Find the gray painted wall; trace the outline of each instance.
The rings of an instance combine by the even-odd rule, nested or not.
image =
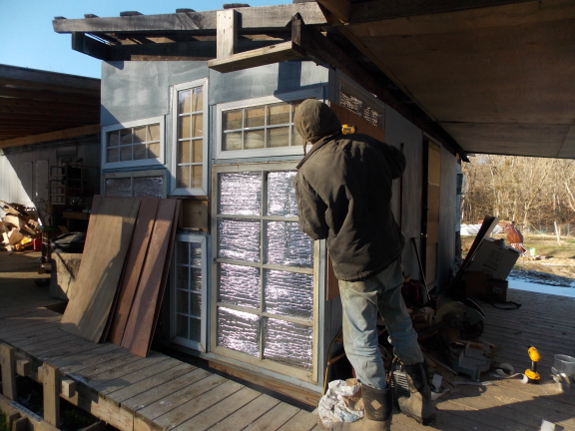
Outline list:
[[[396,217],[406,241],[402,258],[403,265],[407,274],[419,279],[420,273],[415,252],[411,239],[415,237],[417,246],[420,247],[421,214],[421,201],[423,173],[422,131],[390,107],[386,105],[386,119],[385,124],[386,142],[400,148],[403,142],[403,151],[406,158],[406,169],[400,180],[396,181],[397,185],[394,191],[399,196],[399,190],[402,190],[402,203],[403,207],[401,218]]]

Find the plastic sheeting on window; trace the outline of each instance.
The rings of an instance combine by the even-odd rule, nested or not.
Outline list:
[[[298,217],[297,204],[295,196],[294,181],[296,172],[292,171],[281,171],[277,172],[269,172],[267,175],[267,215],[276,215],[286,217]]]
[[[253,314],[221,307],[219,307],[217,319],[217,345],[255,357],[260,357],[259,349],[260,327],[259,321],[260,317]]]
[[[132,197],[132,189],[131,178],[109,178],[105,180],[106,188],[106,196],[127,197]]]
[[[231,304],[259,309],[261,300],[261,289],[260,270],[257,268],[223,263],[220,265],[219,280],[219,301]]]
[[[311,239],[301,231],[297,222],[268,221],[266,224],[267,247],[266,258],[267,263],[279,264],[287,266],[304,267],[311,268],[313,264],[313,243]]]
[[[288,365],[306,369],[312,369],[312,344],[313,332],[312,327],[286,321],[270,318],[266,318],[264,332],[264,358]]]
[[[262,174],[259,172],[245,172],[241,173],[225,173],[219,175],[219,205],[218,214],[241,215],[260,215],[262,198],[261,182]]]
[[[161,198],[163,197],[164,183],[164,178],[161,176],[155,176],[151,177],[133,177],[134,185],[133,183],[134,193],[134,197],[154,197]]]
[[[286,315],[308,319],[312,319],[313,307],[313,275],[283,271],[271,270],[266,270],[264,274],[265,286],[264,285],[265,297],[265,312]]]
[[[220,257],[253,262],[260,262],[260,246],[261,226],[259,221],[220,219],[218,223],[218,248]]]

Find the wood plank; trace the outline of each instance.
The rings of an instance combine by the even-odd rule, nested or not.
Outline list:
[[[243,431],[261,431],[276,430],[295,416],[300,410],[294,406],[288,405],[282,403],[276,406],[245,428]]]
[[[243,407],[261,394],[256,391],[247,387],[243,388],[227,397],[204,411],[178,426],[176,430],[181,431],[194,429],[193,430],[203,431],[206,430],[225,418]]]
[[[276,431],[306,431],[310,430],[318,424],[318,418],[317,414],[310,413],[303,410],[301,410],[287,422]]]
[[[59,357],[51,361],[51,363],[60,367],[61,372],[68,374],[76,372],[95,364],[102,363],[112,358],[127,354],[126,350],[113,344],[101,345],[97,350],[92,349],[78,353],[70,354]]]
[[[164,398],[158,400],[137,411],[136,415],[151,424],[157,418],[180,406],[184,403],[201,395],[226,381],[224,377],[215,374],[211,374],[171,394]]]
[[[303,48],[291,41],[288,41],[267,47],[255,49],[250,51],[234,54],[225,58],[210,60],[208,62],[208,67],[222,73],[226,73],[286,61],[303,58],[306,54]]]
[[[16,399],[16,378],[15,355],[15,349],[7,344],[0,344],[0,363],[2,382],[2,394],[6,397],[12,400]]]
[[[280,401],[265,394],[261,394],[242,408],[231,414],[210,428],[210,431],[227,431],[233,429],[243,429],[268,412],[280,403]]]
[[[156,308],[163,298],[158,298],[165,286],[164,269],[171,256],[172,231],[175,227],[174,218],[177,214],[178,204],[177,199],[164,199],[158,209],[147,254],[132,306],[130,312],[122,340],[122,346],[130,349],[131,353],[141,356],[146,356],[149,349],[156,322]]]
[[[34,352],[36,358],[45,362],[52,362],[62,358],[84,353],[90,355],[95,355],[103,351],[108,351],[117,348],[118,346],[108,344],[106,345],[99,345],[83,339],[78,336],[76,340],[68,342],[64,345],[60,344],[55,344],[51,346],[47,346]]]
[[[60,427],[60,391],[61,387],[60,380],[60,374],[58,368],[48,364],[43,364],[43,402],[44,420],[56,427]]]
[[[124,389],[134,385],[150,377],[163,372],[178,365],[180,362],[167,356],[165,359],[156,363],[152,362],[150,365],[114,380],[107,382],[98,383],[93,386],[99,393],[107,398],[112,399],[109,395],[121,389]]]
[[[109,337],[110,341],[119,345],[121,344],[131,308],[133,304],[136,291],[146,256],[160,201],[160,199],[147,197],[142,199],[131,243],[126,261],[125,272],[119,291],[117,306],[113,314]]]
[[[181,375],[180,375],[170,380],[163,380],[160,384],[145,392],[143,392],[122,402],[122,406],[132,413],[135,413],[181,389],[190,385],[199,380],[201,380],[210,375],[208,371],[198,368]]]
[[[123,377],[139,371],[145,368],[153,366],[155,367],[160,362],[165,361],[170,358],[160,353],[154,352],[147,358],[138,358],[138,360],[126,362],[114,368],[92,376],[92,377],[89,383],[92,388],[97,390],[100,388],[107,388],[113,382],[123,382],[124,386],[128,384]]]
[[[168,429],[177,428],[189,419],[209,408],[216,403],[236,392],[240,390],[243,386],[236,382],[228,381],[205,393],[200,397],[191,400],[183,404],[164,415],[157,418],[154,422],[161,427]],[[185,430],[190,428],[181,428]]]
[[[169,275],[172,267],[172,258],[175,247],[175,241],[181,206],[181,200],[176,200],[176,207],[174,211],[171,228],[171,232],[169,236],[168,248],[166,253],[163,271],[158,294],[157,295],[157,301],[149,336],[148,346],[145,354],[146,356],[151,349],[155,331],[157,327],[161,312]],[[169,325],[169,321],[167,321],[165,330],[167,331]],[[168,312],[164,318],[169,319]],[[141,352],[143,356],[144,354],[143,348]],[[169,334],[163,334],[168,336],[169,339]]]
[[[105,327],[115,295],[129,245],[140,203],[140,199],[132,198],[118,198],[95,196],[93,201],[99,205],[96,211],[91,213],[81,267],[78,274],[76,286],[62,319],[62,327],[67,331],[83,337],[94,342],[99,342]]]
[[[181,204],[181,211],[179,219],[179,228],[188,228],[197,229],[206,232],[208,231],[209,221],[208,201],[206,200],[184,199]]]
[[[178,361],[176,365],[162,372],[153,375],[135,384],[109,394],[110,398],[119,403],[124,404],[127,400],[141,395],[157,387],[163,383],[167,382],[195,371],[194,367],[188,364],[182,363]],[[135,405],[137,406],[137,399]]]
[[[149,390],[141,393],[122,402],[122,406],[129,411],[134,413],[159,400],[191,384],[208,376],[209,372],[205,370],[197,368],[185,374],[178,376],[171,380],[163,381],[158,385]]]

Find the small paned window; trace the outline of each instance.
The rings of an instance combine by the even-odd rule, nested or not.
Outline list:
[[[162,198],[166,196],[165,173],[162,169],[149,171],[125,172],[104,174],[103,178],[104,184],[103,194],[107,196],[126,197],[153,197]]]
[[[146,120],[129,123],[105,127],[103,130],[103,168],[111,168],[129,166],[143,166],[155,164],[163,164],[164,160],[163,137],[163,118]]]
[[[261,98],[227,103],[218,106],[217,119],[218,123],[217,127],[218,133],[216,158],[223,159],[293,155],[303,156],[303,141],[297,132],[294,123],[294,114],[297,107],[303,100],[310,98],[321,99],[323,94],[323,88],[285,94],[280,97],[272,96]]]
[[[206,305],[205,300],[206,288],[206,236],[198,234],[181,233],[177,236],[172,274],[172,302],[173,310],[171,314],[173,319],[172,325],[173,337],[172,341],[178,344],[190,347],[205,352],[205,314]]]
[[[293,116],[295,109],[302,101],[294,101],[254,107],[231,110],[223,112],[222,124],[223,123],[222,151],[231,151],[300,146],[304,143],[297,133],[293,124]]]
[[[175,121],[176,141],[174,171],[176,179],[174,194],[183,195],[207,195],[206,138],[207,129],[206,124],[207,83],[203,81],[184,85],[176,86],[175,107],[176,117]]]

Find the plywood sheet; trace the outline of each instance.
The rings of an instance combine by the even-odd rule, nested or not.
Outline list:
[[[165,271],[171,256],[175,225],[174,221],[178,213],[179,207],[178,201],[174,199],[166,199],[161,202],[157,213],[148,251],[126,326],[121,345],[130,349],[131,353],[146,357],[149,348],[158,314],[156,310],[159,298],[165,287],[166,279]]]
[[[76,288],[71,296],[70,301],[62,318],[62,329],[94,342],[99,342],[105,327],[116,293],[131,239],[141,200],[137,198],[119,198],[99,196],[94,196],[95,205],[89,223],[84,252],[77,280]]]
[[[121,344],[128,318],[134,299],[150,241],[152,232],[154,225],[159,204],[161,200],[157,198],[144,197],[142,200],[131,243],[130,248],[126,262],[124,274],[118,295],[117,305],[113,313],[109,337],[109,341],[119,345]]]

